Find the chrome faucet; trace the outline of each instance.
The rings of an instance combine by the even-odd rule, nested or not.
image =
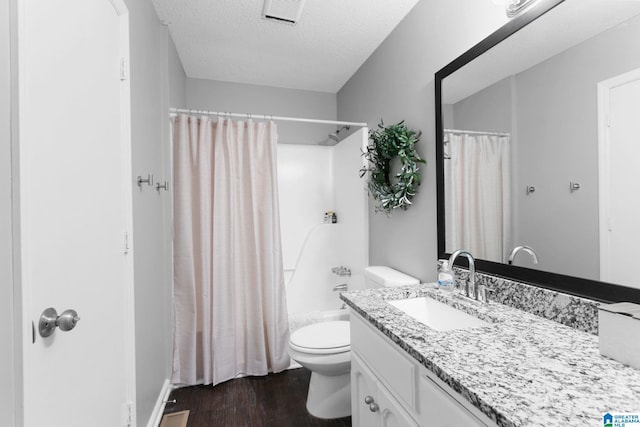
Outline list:
[[[469,275],[468,279],[465,283],[464,291],[467,297],[471,297],[477,300],[478,298],[478,294],[477,289],[475,283],[475,262],[474,258],[471,253],[465,250],[460,249],[452,253],[449,259],[449,265],[453,272],[453,267],[454,263],[458,256],[464,256],[468,259],[469,267]]]
[[[509,265],[513,264],[516,255],[521,251],[528,252],[531,256],[534,264],[538,264],[538,259],[536,254],[534,250],[529,246],[516,246],[510,253],[508,257],[508,263]]]
[[[333,289],[334,293],[336,291],[348,291],[348,284],[346,283],[342,283],[344,284],[340,284],[334,287]]]

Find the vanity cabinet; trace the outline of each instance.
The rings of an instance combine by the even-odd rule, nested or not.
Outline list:
[[[383,427],[418,427],[417,423],[397,401],[385,387],[366,366],[357,355],[353,354],[351,368],[352,406],[352,426]]]
[[[351,348],[352,354],[351,373],[352,421],[353,427],[427,427],[431,426],[446,427],[474,427],[497,426],[488,417],[461,397],[452,389],[371,325],[358,314],[352,311],[350,319],[351,325]]]

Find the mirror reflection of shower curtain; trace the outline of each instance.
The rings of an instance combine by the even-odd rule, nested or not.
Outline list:
[[[446,251],[450,253],[461,248],[468,250],[477,258],[503,263],[511,246],[510,179],[510,138],[506,136],[475,134],[459,134],[447,132],[445,136],[445,151],[448,158],[445,162],[445,216]]]

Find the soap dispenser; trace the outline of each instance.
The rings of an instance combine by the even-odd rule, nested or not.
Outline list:
[[[444,260],[442,262],[440,270],[438,276],[438,288],[445,290],[450,291],[454,289],[454,283],[455,285],[453,273],[450,269],[448,261]]]

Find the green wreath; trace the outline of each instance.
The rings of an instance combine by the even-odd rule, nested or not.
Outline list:
[[[411,200],[416,194],[420,181],[419,163],[427,163],[416,152],[414,146],[419,140],[421,132],[416,132],[408,128],[402,121],[396,124],[385,127],[381,119],[378,129],[369,133],[369,138],[372,142],[366,149],[363,155],[370,164],[361,169],[360,178],[369,172],[369,177],[367,185],[369,192],[378,203],[375,211],[383,211],[388,214],[398,208],[405,210],[411,205]],[[395,174],[395,180],[392,184],[390,177],[391,171],[390,162],[397,157],[401,164],[401,171]]]

